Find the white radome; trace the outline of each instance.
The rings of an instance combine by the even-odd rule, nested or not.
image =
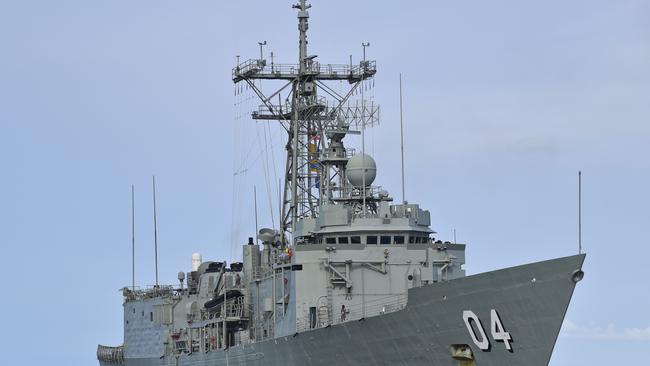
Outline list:
[[[359,153],[348,160],[346,167],[346,171],[348,180],[354,187],[359,188],[363,187],[364,182],[367,188],[369,186],[375,181],[377,170],[375,161],[369,154]],[[364,174],[365,176],[365,183],[364,180]]]

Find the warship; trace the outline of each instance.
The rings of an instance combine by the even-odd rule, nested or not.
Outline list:
[[[364,99],[364,85],[376,75],[376,63],[365,58],[353,64],[322,64],[308,52],[307,39],[310,4],[302,0],[293,6],[297,12],[299,37],[298,63],[289,64],[268,63],[261,51],[260,58],[237,63],[231,74],[234,83],[248,86],[263,103],[251,114],[254,120],[278,121],[286,133],[286,160],[279,227],[259,230],[243,244],[241,262],[203,261],[199,254],[193,254],[191,271],[178,273],[179,284],[139,288],[134,285],[122,288],[124,344],[113,347],[98,345],[97,356],[100,365],[151,366],[155,365],[194,366],[240,365],[272,366],[333,365],[409,365],[464,366],[548,365],[576,284],[584,277],[582,254],[467,276],[464,269],[466,245],[437,239],[431,227],[431,213],[413,202],[395,202],[389,192],[374,184],[378,167],[363,145],[365,127],[378,123],[380,106]],[[362,150],[357,152],[343,143],[346,136],[361,135]],[[261,87],[260,79],[281,82],[282,87],[267,95]],[[330,86],[334,80],[346,85],[344,94]],[[361,100],[351,101],[361,93]]]

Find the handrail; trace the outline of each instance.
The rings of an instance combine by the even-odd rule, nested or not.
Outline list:
[[[151,286],[147,286],[143,288],[136,286],[134,290],[133,287],[125,287],[121,290],[126,301],[134,301],[159,297],[172,296],[176,294],[178,290],[172,285],[160,285],[156,286],[155,285]]]
[[[247,305],[245,301],[244,296],[239,296],[234,298],[228,299],[226,301],[225,318],[240,318],[244,317],[248,313],[252,312],[252,305]],[[201,320],[217,320],[219,321],[223,319],[223,304],[213,311],[202,309]]]
[[[274,75],[297,75],[301,67],[297,64],[282,64],[274,63],[268,67],[266,60],[258,59],[250,59],[241,63],[232,69],[232,76],[233,80],[239,80],[248,76],[256,74],[269,76]],[[331,76],[339,75],[358,78],[364,76],[370,76],[376,74],[376,61],[361,61],[358,65],[340,64],[321,64],[315,61],[306,65],[305,73],[317,75],[319,74]]]
[[[333,323],[316,321],[313,328],[309,318],[303,318],[296,323],[296,332],[302,332],[309,331],[331,325],[336,325],[371,317],[394,312],[404,309],[408,302],[408,297],[405,293],[373,300],[367,301],[363,304],[357,304],[346,308],[345,319],[339,314],[333,317]]]

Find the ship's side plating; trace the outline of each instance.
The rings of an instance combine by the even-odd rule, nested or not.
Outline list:
[[[330,365],[499,365],[547,365],[576,283],[582,278],[581,268],[584,254],[500,270],[438,283],[409,290],[409,303],[403,310],[379,316],[295,334],[254,344],[242,345],[212,352],[125,360],[126,365]],[[511,350],[507,349],[505,342],[493,338],[491,326],[493,312],[498,313],[499,323],[504,328],[495,330],[509,333]],[[477,321],[470,321],[471,332],[463,318],[463,312],[474,312]],[[477,342],[488,342],[488,348],[481,350]]]

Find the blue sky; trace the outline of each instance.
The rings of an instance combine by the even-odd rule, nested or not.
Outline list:
[[[118,344],[122,341],[121,296],[117,290],[130,282],[130,185],[136,184],[137,282],[141,285],[154,283],[150,175],[157,175],[161,282],[174,284],[177,271],[189,269],[191,252],[201,252],[206,260],[237,257],[239,244],[254,232],[252,186],[259,187],[261,225],[271,225],[264,167],[267,163],[271,192],[282,163],[282,148],[264,151],[265,131],[276,145],[282,142],[277,127],[266,128],[241,117],[254,103],[244,95],[236,98],[229,74],[237,56],[257,57],[257,41],[267,40],[278,61],[295,63],[296,18],[287,1],[139,1],[0,1],[0,219],[1,271],[6,290],[0,305],[6,330],[0,334],[7,364],[94,365],[96,344]],[[574,253],[576,249],[577,170],[583,170],[585,280],[578,286],[551,365],[608,365],[631,359],[650,345],[648,270],[650,207],[650,3],[646,1],[414,1],[400,4],[371,1],[313,1],[309,48],[322,62],[347,63],[350,53],[359,60],[362,41],[370,41],[369,58],[377,59],[379,70],[371,96],[382,105],[382,125],[369,131],[367,148],[379,164],[377,183],[399,196],[398,73],[404,75],[407,199],[429,208],[439,237],[450,239],[455,228],[459,241],[468,243],[466,268],[470,274]]]

